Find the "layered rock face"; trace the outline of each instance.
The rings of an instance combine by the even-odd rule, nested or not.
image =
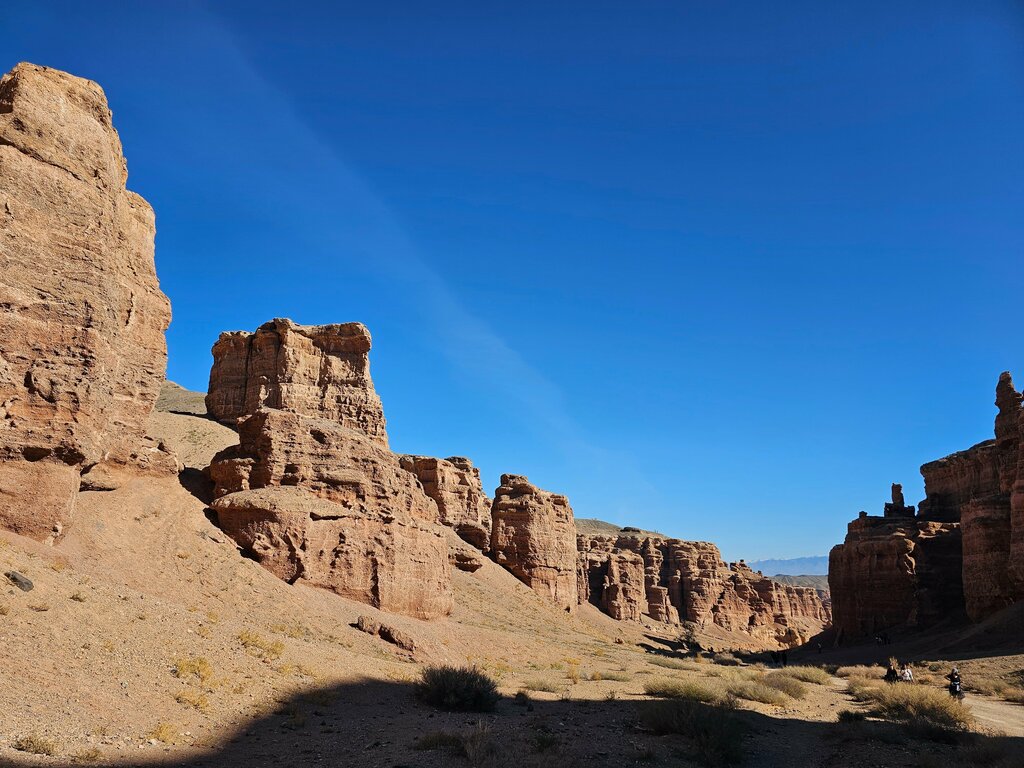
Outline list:
[[[579,536],[577,540],[579,552],[579,598],[581,603],[589,601],[616,618],[640,620],[645,613],[655,620],[668,623],[692,622],[703,628],[711,624],[730,631],[748,634],[760,643],[789,645],[806,640],[828,625],[831,616],[815,589],[778,584],[741,563],[726,565],[714,544],[656,537],[618,536]]]
[[[302,581],[384,609],[426,619],[448,614],[452,607],[448,543],[443,529],[438,526],[439,509],[417,480],[386,447],[383,416],[368,376],[368,361],[355,359],[349,340],[357,337],[365,359],[370,338],[359,325],[304,327],[276,320],[249,337],[253,345],[275,347],[287,363],[261,370],[290,372],[258,388],[259,395],[246,395],[245,403],[256,408],[238,423],[240,444],[217,454],[208,472],[216,484],[214,507],[221,527],[261,564],[287,582]],[[245,368],[232,355],[271,359],[247,344],[235,344],[242,334],[224,334],[215,348],[221,373]],[[313,394],[306,386],[291,388],[301,371],[335,372],[341,367],[362,372],[368,392],[356,394],[353,376],[345,379],[344,398],[339,395],[342,377],[324,374],[321,393]],[[325,349],[339,350],[345,365],[329,360]],[[323,419],[310,415],[323,403]],[[288,408],[266,407],[267,400]],[[344,340],[316,344],[313,340]],[[225,407],[221,414],[238,412]]]
[[[834,548],[830,556],[829,578],[837,630],[859,636],[897,625],[924,626],[944,619],[977,621],[1024,597],[1024,574],[1019,572],[1024,556],[1024,454],[1020,437],[1024,427],[1022,401],[1009,373],[1002,373],[996,388],[995,438],[922,466],[926,496],[915,516],[913,507],[902,508],[902,495],[886,506],[883,518],[864,514],[850,524],[845,543]]]
[[[371,347],[370,332],[360,323],[302,326],[285,319],[275,319],[257,328],[256,332],[230,332],[221,334],[212,351],[214,358],[206,401],[209,414],[228,425],[254,412],[260,406],[293,412],[305,416],[332,420],[354,429],[383,444],[388,444],[382,404],[370,377],[368,353]]]
[[[451,457],[444,459],[410,455],[400,456],[401,466],[418,478],[426,494],[435,501],[438,511],[438,522],[454,529],[462,539],[485,553],[490,549],[491,499],[484,494],[479,471],[470,460],[463,457]]]
[[[170,321],[170,304],[159,288],[154,265],[154,213],[144,199],[126,189],[127,167],[104,94],[98,84],[51,69],[22,63],[0,80],[0,336],[0,526],[40,540],[56,536],[71,519],[84,472],[86,488],[115,488],[123,471],[176,472],[176,460],[145,435],[144,426],[157,398],[166,367],[165,331]]]
[[[501,484],[496,490],[492,506],[491,557],[528,586],[564,608],[571,610],[577,605],[577,566],[576,537],[573,513],[566,497],[538,489],[523,476],[506,474],[501,476]]]

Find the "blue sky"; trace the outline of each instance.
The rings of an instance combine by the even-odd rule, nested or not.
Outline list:
[[[577,513],[718,543],[728,559],[825,554],[860,508],[879,511],[892,481],[902,481],[912,502],[923,496],[918,465],[991,436],[994,386],[1000,370],[1024,370],[1019,307],[1024,288],[1024,11],[1018,2],[824,3],[703,2],[423,3],[67,3],[12,0],[0,14],[5,71],[21,59],[65,69],[104,85],[129,159],[129,184],[157,209],[157,272],[173,304],[168,376],[189,388],[206,389],[212,342],[223,329],[250,329],[277,315],[308,323],[363,321],[373,332],[372,368],[396,451],[472,457],[491,489],[502,472],[524,473],[544,488],[568,494]]]

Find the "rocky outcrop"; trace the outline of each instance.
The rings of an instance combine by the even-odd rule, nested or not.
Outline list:
[[[303,326],[286,319],[273,319],[253,332],[224,332],[213,346],[213,363],[206,402],[208,413],[224,423],[232,424],[263,406],[314,418],[327,419],[359,431],[380,443],[387,445],[386,425],[382,404],[370,377],[368,353],[371,347],[371,337],[366,327],[359,323]]]
[[[748,635],[759,644],[791,645],[808,639],[829,624],[830,614],[815,589],[778,584],[742,563],[725,564],[714,544],[657,537],[621,535],[616,537],[579,535],[577,541],[579,556],[579,602],[591,602],[613,617],[638,621],[646,614],[655,621],[674,624],[684,620],[702,627],[714,625],[725,630]]]
[[[490,545],[491,511],[491,499],[484,494],[479,471],[470,460],[463,457],[451,457],[444,459],[410,455],[401,456],[401,466],[415,475],[422,485],[426,494],[435,501],[438,511],[438,522],[454,529],[461,538],[483,552],[488,552]]]
[[[0,336],[0,526],[37,539],[56,537],[72,517],[83,473],[90,488],[116,487],[125,471],[175,472],[177,463],[159,444],[145,437],[145,422],[157,398],[166,367],[165,331],[170,321],[170,304],[159,288],[154,265],[154,214],[147,202],[126,188],[126,163],[104,94],[98,84],[51,69],[22,63],[0,80]]]
[[[491,557],[532,589],[571,611],[577,604],[577,569],[576,536],[572,510],[566,497],[538,489],[523,476],[506,474],[501,476],[501,484],[496,490],[492,506]]]
[[[896,495],[881,517],[864,514],[850,524],[845,543],[832,549],[829,576],[837,631],[853,635],[869,634],[897,625],[921,627],[943,620],[980,620],[1024,597],[1024,574],[1018,573],[1024,550],[1024,442],[1020,438],[1024,429],[1022,401],[1009,373],[1002,373],[996,386],[995,438],[922,466],[926,495],[915,516],[913,506],[898,511]]]
[[[299,372],[314,369],[337,372],[339,363],[325,359],[345,344],[312,344],[309,340],[365,338],[360,370],[365,373],[369,336],[354,333],[359,325],[300,327],[286,321],[273,321],[251,337],[254,346],[277,345],[288,362],[270,370],[290,372],[267,387],[278,387],[279,394],[269,397],[262,395],[244,401],[256,409],[238,422],[239,445],[218,453],[208,471],[215,484],[213,508],[223,529],[252,557],[286,582],[301,581],[386,610],[427,619],[448,614],[452,607],[448,542],[445,530],[437,525],[439,509],[415,477],[385,445],[382,414],[367,422],[356,408],[340,407],[340,398],[328,397],[329,385],[313,396],[308,389],[290,387]],[[218,343],[220,371],[240,370],[231,354],[264,355],[245,345],[227,344],[223,335]],[[362,385],[366,393],[374,393],[367,372]],[[325,418],[310,416],[322,401]],[[370,397],[351,398],[347,402],[369,402]],[[266,400],[291,407],[267,407]],[[323,381],[341,381],[325,374]]]

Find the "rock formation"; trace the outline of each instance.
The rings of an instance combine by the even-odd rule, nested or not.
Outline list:
[[[254,334],[223,334],[214,348],[216,361],[207,403],[214,403],[222,417],[239,418],[239,445],[218,453],[208,471],[215,484],[214,507],[221,527],[261,564],[289,583],[299,580],[384,609],[426,619],[448,614],[452,606],[448,544],[435,501],[426,495],[414,474],[402,468],[398,457],[387,449],[382,411],[368,374],[369,334],[358,324],[305,327],[277,319]],[[238,401],[254,411],[240,415]],[[242,384],[236,371],[247,370]]]
[[[748,634],[759,643],[790,645],[808,639],[827,625],[831,617],[815,589],[778,584],[741,563],[725,564],[714,544],[657,537],[621,535],[615,537],[580,535],[577,540],[579,553],[579,602],[591,602],[613,617],[639,621],[645,613],[656,621],[668,623],[692,622],[702,627],[712,624],[726,630]]]
[[[835,625],[839,632],[860,636],[898,625],[923,626],[945,619],[977,621],[1024,597],[1024,574],[1019,572],[1024,561],[1024,443],[1020,438],[1024,423],[1022,396],[1015,390],[1010,373],[1002,373],[996,388],[995,438],[922,466],[926,496],[915,515],[913,507],[903,507],[902,496],[886,506],[882,517],[863,514],[850,524],[846,541],[831,550],[829,575]]]
[[[438,513],[438,522],[454,529],[462,539],[485,553],[490,549],[491,501],[483,491],[479,470],[475,468],[470,460],[462,457],[452,457],[442,459],[420,456],[406,455],[401,457],[401,466],[416,475],[428,496],[436,502]]]
[[[386,446],[387,438],[383,408],[370,377],[368,353],[371,347],[370,332],[360,323],[302,326],[285,319],[273,319],[253,332],[223,332],[213,348],[213,363],[206,402],[209,415],[229,425],[254,412],[260,405],[309,417],[328,419],[357,430]]]
[[[157,398],[167,365],[164,332],[170,321],[170,304],[159,288],[154,265],[154,213],[144,199],[126,189],[127,167],[104,94],[97,84],[53,69],[22,63],[0,80],[0,336],[0,526],[37,539],[53,538],[70,521],[84,472],[86,488],[115,488],[125,470],[176,471],[176,460],[145,435],[145,422]]]
[[[506,474],[501,476],[501,485],[496,489],[492,509],[491,556],[499,564],[506,568],[525,584],[570,611],[577,605],[577,567],[576,536],[572,510],[566,497],[538,489],[525,476]]]

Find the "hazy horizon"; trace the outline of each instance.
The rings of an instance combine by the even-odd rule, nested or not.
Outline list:
[[[522,4],[371,7],[344,3],[278,7],[256,3],[112,4],[15,2],[0,21],[8,46],[4,72],[23,59],[97,80],[107,92],[129,164],[129,187],[151,202],[157,215],[156,270],[173,307],[168,378],[191,389],[206,390],[211,346],[221,331],[251,329],[276,316],[307,324],[360,320],[373,333],[372,369],[396,452],[471,457],[491,492],[503,472],[523,473],[540,486],[567,495],[577,515],[716,543],[728,560],[786,559],[827,554],[860,509],[879,515],[893,481],[903,483],[908,504],[923,497],[919,465],[992,437],[994,386],[1001,370],[1024,374],[1024,346],[1013,314],[1023,290],[1024,54],[1019,45],[1024,13],[1009,1],[959,5],[863,3],[847,10],[812,4]]]

